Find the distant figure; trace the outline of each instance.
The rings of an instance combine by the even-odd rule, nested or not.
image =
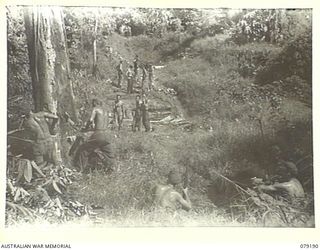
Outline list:
[[[277,171],[278,177],[278,181],[271,185],[265,185],[263,184],[258,186],[259,190],[275,195],[290,198],[303,198],[305,194],[304,195],[304,190],[301,184],[295,177],[297,176],[298,172],[296,165],[294,163],[286,161],[280,161],[281,165],[279,164]]]
[[[134,111],[133,119],[133,123],[132,128],[133,132],[136,132],[136,130],[140,131],[141,129],[141,118],[142,120],[141,109],[142,101],[139,95],[137,95],[136,98],[136,103]]]
[[[140,64],[141,74],[142,74],[141,77],[141,88],[143,91],[144,87],[144,84],[147,76],[147,72],[146,68],[144,64]]]
[[[127,93],[129,94],[133,93],[133,67],[134,66],[130,65],[126,73],[127,79]]]
[[[119,131],[121,128],[125,113],[124,110],[124,105],[122,101],[121,99],[120,101],[120,95],[117,95],[116,98],[114,105],[113,112],[114,122],[114,126],[118,128]]]
[[[150,131],[150,126],[149,111],[148,100],[145,93],[144,95],[143,93],[142,98],[141,108],[142,122],[146,132]]]
[[[121,58],[120,61],[116,68],[118,76],[118,88],[121,88],[123,76],[123,67],[122,62],[123,62]]]
[[[138,72],[138,66],[139,60],[138,55],[136,55],[134,60],[133,63],[134,76],[135,80],[137,80]]]
[[[121,33],[126,37],[130,37],[131,35],[131,26],[130,28],[129,23],[124,23],[126,24],[122,26],[121,29],[122,29]]]
[[[182,195],[175,190],[175,186],[183,181],[182,180],[181,174],[174,170],[169,173],[168,178],[168,184],[166,185],[159,185],[161,184],[156,185],[154,192],[154,198],[155,205],[173,210],[176,210],[181,208],[187,211],[188,211],[192,208],[191,202],[188,195],[188,189],[186,188],[183,189],[183,193]]]
[[[149,82],[148,91],[151,91],[152,87],[153,89],[154,83],[154,68],[152,64],[150,62],[148,65],[148,78]]]
[[[32,140],[33,141],[32,146],[33,157],[32,157],[38,166],[42,167],[48,162],[55,164],[58,164],[58,157],[55,152],[55,146],[51,136],[58,121],[58,117],[50,112],[42,111],[35,113],[31,111],[27,115],[27,119],[25,120],[24,125],[25,129],[29,132]]]
[[[106,46],[106,51],[105,55],[108,57],[110,57],[112,55],[113,51],[112,47],[108,46]]]
[[[92,153],[96,153],[99,156],[105,167],[105,169],[112,170],[113,166],[113,156],[110,143],[107,138],[106,132],[107,122],[107,117],[104,110],[102,109],[100,100],[94,99],[93,98],[92,103],[93,108],[91,116],[85,128],[87,130],[91,125],[93,128],[93,134],[81,145],[79,147],[75,155],[75,161],[79,168],[81,172],[85,171],[86,169],[89,158]]]

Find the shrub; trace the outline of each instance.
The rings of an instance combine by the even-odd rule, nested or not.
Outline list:
[[[266,64],[266,66],[260,70],[255,79],[256,83],[261,84],[271,83],[275,81],[283,80],[289,76],[296,75],[307,82],[311,85],[312,77],[312,34],[310,29],[308,29],[294,40],[290,40],[284,47],[280,53],[271,57]]]

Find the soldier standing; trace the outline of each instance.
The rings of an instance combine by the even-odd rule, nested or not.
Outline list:
[[[121,58],[120,61],[116,68],[117,69],[118,79],[118,87],[121,88],[122,81],[123,75],[123,67],[122,62],[123,62]]]
[[[150,131],[150,124],[149,115],[148,104],[148,100],[145,94],[143,94],[142,97],[141,108],[142,122],[146,132]]]
[[[133,63],[134,77],[136,79],[137,79],[138,73],[138,66],[139,60],[138,55],[136,55],[134,60]]]
[[[142,72],[141,81],[141,86],[142,92],[144,88],[144,84],[147,76],[147,72],[144,64],[140,64],[141,72]]]
[[[142,103],[141,99],[139,95],[137,95],[136,98],[136,105],[134,110],[133,123],[132,129],[134,133],[136,130],[136,128],[139,132],[141,129],[141,107]]]
[[[122,101],[121,99],[120,101],[120,95],[117,95],[116,98],[113,110],[114,116],[114,126],[117,126],[119,131],[121,128],[124,117],[125,112],[124,111],[124,105]]]
[[[134,66],[130,65],[126,73],[127,79],[127,93],[129,94],[133,93],[133,67]]]

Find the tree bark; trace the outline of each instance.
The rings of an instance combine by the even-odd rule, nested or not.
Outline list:
[[[69,74],[70,73],[69,60],[67,55],[66,36],[61,7],[40,7],[24,7],[24,15],[28,47],[33,93],[34,107],[36,112],[43,110],[46,105],[53,114],[63,115],[66,111],[74,121],[77,121],[77,115],[75,110],[73,89]],[[62,138],[67,134],[68,127],[60,118],[59,126],[59,133]],[[60,152],[60,145],[56,150]]]

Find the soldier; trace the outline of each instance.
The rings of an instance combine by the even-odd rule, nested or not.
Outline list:
[[[136,130],[136,128],[139,132],[141,129],[141,108],[142,102],[139,95],[137,95],[136,98],[136,105],[134,110],[133,123],[132,129],[134,133]]]
[[[141,73],[142,73],[141,78],[141,89],[144,90],[144,85],[147,75],[147,73],[145,65],[141,63],[140,65]]]
[[[152,64],[150,63],[149,62],[148,69],[148,76],[149,82],[148,91],[152,91],[150,90],[152,89],[154,85],[153,81],[154,75],[154,68]]]
[[[91,124],[93,128],[93,133],[86,142],[80,145],[75,155],[75,162],[79,167],[81,172],[84,171],[90,155],[94,152],[98,154],[104,165],[106,170],[113,171],[113,156],[110,143],[107,137],[106,133],[107,121],[105,111],[102,109],[100,100],[94,99],[93,98],[92,103],[93,108],[91,116],[87,124],[85,129],[88,129]]]
[[[122,81],[123,75],[123,67],[122,62],[123,62],[121,58],[120,61],[116,68],[118,76],[118,87],[121,88]]]
[[[181,174],[176,171],[173,170],[169,173],[168,178],[167,185],[159,185],[161,184],[156,185],[154,195],[155,200],[154,198],[155,205],[173,210],[177,210],[177,209],[181,208],[187,211],[189,211],[192,207],[190,199],[188,193],[188,189],[186,188],[183,189],[183,193],[182,195],[175,190],[176,185],[181,184],[182,180]]]
[[[298,171],[296,166],[294,163],[286,161],[282,161],[282,162],[281,166],[279,166],[277,171],[278,177],[278,181],[273,184],[269,185],[265,185],[263,184],[258,186],[259,191],[267,192],[271,194],[278,195],[289,198],[303,198],[304,196],[304,191],[302,186],[300,182],[295,178],[297,175]]]
[[[143,93],[142,98],[141,108],[142,122],[146,132],[150,131],[150,124],[149,115],[148,104],[148,100],[145,93],[144,95]]]
[[[138,55],[136,55],[134,60],[133,63],[134,77],[136,79],[137,79],[138,73],[138,66],[139,60]]]
[[[133,93],[133,67],[134,66],[130,65],[126,73],[127,79],[127,93],[129,94]]]
[[[108,46],[106,46],[106,52],[105,53],[106,57],[111,57],[113,52],[113,51],[112,47]]]
[[[115,124],[113,125],[118,127],[118,130],[122,129],[121,128],[125,113],[124,110],[124,105],[122,101],[121,99],[120,101],[120,95],[117,95],[116,98],[113,110],[114,123]]]
[[[54,164],[58,164],[58,160],[59,156],[56,155],[54,142],[51,135],[53,135],[55,126],[58,121],[58,117],[51,113],[45,111],[41,111],[36,113],[30,111],[25,122],[24,121],[24,126],[30,134],[33,141],[32,146],[33,157],[37,165],[41,167],[45,165],[47,161]]]

